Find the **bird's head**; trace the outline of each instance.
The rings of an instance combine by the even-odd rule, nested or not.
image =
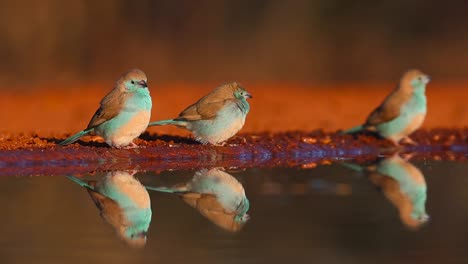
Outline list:
[[[252,95],[248,92],[246,91],[244,87],[243,87],[239,84],[235,82],[231,84],[231,86],[233,90],[233,94],[235,98],[240,99],[245,99],[252,98]]]
[[[244,223],[247,222],[250,218],[250,217],[247,213],[250,207],[250,203],[248,199],[244,196],[236,211],[237,211],[238,214],[236,215],[234,219],[235,221]]]
[[[146,74],[142,71],[138,69],[132,69],[124,74],[118,81],[117,83],[120,88],[124,91],[131,92],[135,92],[139,90],[140,89],[147,89],[147,79]]]
[[[420,228],[430,221],[430,218],[428,214],[424,211],[413,210],[412,206],[408,206],[405,208],[400,208],[400,218],[403,224],[409,228],[410,229],[416,230]]]
[[[146,245],[147,235],[147,230],[136,230],[132,227],[123,228],[120,231],[120,235],[123,240],[130,246],[134,248],[141,248],[145,246]]]
[[[430,77],[419,70],[409,70],[404,74],[402,79],[403,83],[408,83],[412,89],[413,90],[425,90],[426,85],[430,82]]]

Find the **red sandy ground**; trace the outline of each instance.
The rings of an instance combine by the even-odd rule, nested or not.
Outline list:
[[[266,131],[273,132],[297,130],[308,131],[319,129],[330,131],[347,128],[359,124],[364,121],[370,111],[374,109],[393,88],[393,84],[362,84],[326,86],[322,85],[277,84],[254,84],[244,83],[245,87],[253,94],[254,98],[250,100],[251,110],[242,132],[255,132]],[[112,88],[112,83],[101,85],[62,87],[43,87],[21,91],[0,91],[0,118],[3,135],[35,132],[42,136],[51,136],[64,137],[85,128],[92,115],[98,107],[100,99]],[[428,115],[423,127],[428,128],[442,127],[449,128],[468,127],[468,84],[441,83],[433,82],[427,88],[428,104]],[[216,85],[165,84],[160,85],[149,82],[153,101],[152,120],[168,119],[174,117],[183,109],[213,89]],[[188,135],[185,131],[171,126],[149,128],[150,132],[161,134]]]
[[[331,160],[344,158],[371,159],[381,153],[395,150],[390,142],[367,135],[352,136],[336,134],[337,130],[360,124],[391,90],[392,85],[349,85],[342,87],[291,85],[244,84],[254,97],[250,100],[251,109],[240,138],[232,138],[226,147],[203,146],[190,140],[186,131],[170,126],[154,127],[135,141],[141,147],[136,149],[111,149],[104,144],[86,139],[82,142],[66,147],[59,147],[56,143],[73,133],[83,129],[98,107],[100,99],[109,91],[111,85],[61,88],[40,88],[13,92],[0,91],[0,121],[3,126],[0,132],[0,175],[46,175],[118,169],[149,169],[154,170],[192,168],[211,166],[236,167],[295,166],[310,168],[323,163],[328,164]],[[434,83],[430,85],[428,91],[428,115],[423,129],[411,136],[420,146],[406,146],[406,152],[416,152],[424,160],[429,154],[433,159],[466,160],[468,151],[468,91],[463,84],[452,85]],[[214,85],[152,85],[151,89],[153,104],[152,120],[168,119],[176,116],[179,112],[215,87]]]

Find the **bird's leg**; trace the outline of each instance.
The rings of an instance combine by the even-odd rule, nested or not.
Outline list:
[[[388,139],[392,144],[393,146],[386,147],[382,148],[379,148],[379,152],[380,151],[384,153],[392,153],[404,151],[404,146],[400,145],[399,143],[400,142],[390,138]]]
[[[246,144],[247,143],[247,139],[244,137],[238,136],[236,136],[233,138],[242,140],[242,144]],[[231,143],[233,144],[229,144],[229,146],[238,146],[241,144]]]
[[[135,170],[128,170],[128,173],[132,176],[133,176],[139,171]]]
[[[410,144],[413,145],[418,145],[418,143],[414,141],[408,136],[407,136],[403,138],[402,141],[404,143]]]
[[[240,138],[242,140],[243,144],[246,144],[247,143],[247,139],[244,137],[240,136],[236,136],[236,138]]]
[[[408,153],[402,156],[403,160],[408,161],[416,154],[414,153]]]
[[[133,142],[132,142],[128,145],[121,148],[124,149],[129,149],[138,148],[138,145]]]

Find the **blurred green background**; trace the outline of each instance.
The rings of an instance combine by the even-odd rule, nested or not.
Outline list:
[[[393,80],[409,67],[419,67],[438,80],[461,80],[466,78],[468,71],[467,1],[430,1],[416,0],[374,1],[370,0],[352,1],[344,0],[274,1],[224,0],[212,1],[176,0],[172,1],[130,0],[40,0],[0,1],[0,79],[3,88],[20,84],[32,84],[113,80],[127,68],[140,67],[155,81],[224,82],[229,80],[248,81],[278,81],[317,82]]]

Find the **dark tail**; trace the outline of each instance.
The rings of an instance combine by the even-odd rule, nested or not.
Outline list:
[[[363,131],[364,130],[364,126],[362,125],[358,126],[357,126],[341,132],[341,134],[351,134]]]
[[[65,146],[66,145],[71,144],[75,142],[82,137],[88,135],[91,131],[93,129],[87,129],[89,130],[84,130],[79,132],[72,136],[59,143],[59,145]]]
[[[152,122],[150,122],[148,126],[154,126],[169,125],[167,124],[171,125],[175,125],[178,121],[172,120],[174,119],[170,119],[168,120],[164,120]]]
[[[67,178],[81,186],[86,188],[93,189],[95,189],[91,186],[85,181],[74,176],[66,176]]]
[[[144,187],[148,190],[160,192],[169,193],[179,193],[179,191],[175,190],[165,187],[156,187],[146,186]]]
[[[352,163],[349,163],[344,162],[340,163],[337,163],[342,166],[358,172],[364,172],[366,170],[365,167]]]

